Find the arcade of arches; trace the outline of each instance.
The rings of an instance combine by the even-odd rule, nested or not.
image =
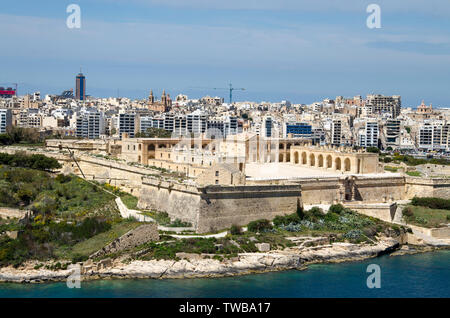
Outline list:
[[[353,149],[345,147],[339,147],[323,146],[319,147],[303,146],[294,146],[290,148],[291,153],[290,156],[292,164],[310,167],[320,168],[334,171],[338,171],[359,174],[374,173],[378,173],[378,155],[376,154],[353,150]]]

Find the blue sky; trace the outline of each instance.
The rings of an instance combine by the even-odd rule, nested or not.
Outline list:
[[[19,82],[19,94],[39,90],[43,93],[56,93],[74,87],[75,77],[81,66],[87,78],[87,93],[96,96],[117,96],[118,89],[121,96],[140,98],[147,96],[151,87],[159,97],[163,88],[174,96],[182,92],[194,98],[205,94],[227,96],[227,91],[201,89],[196,87],[226,87],[230,81],[237,87],[246,87],[246,92],[235,92],[235,100],[276,101],[287,99],[297,103],[309,103],[326,97],[364,95],[370,93],[401,94],[405,106],[417,106],[423,100],[436,106],[450,107],[450,2],[446,0],[344,0],[226,0],[123,0],[35,1],[21,0],[1,6],[0,21],[3,37],[0,47],[0,57],[3,61],[0,74],[0,83]],[[372,2],[381,6],[382,29],[368,29],[366,8]],[[82,29],[68,29],[66,7],[73,2],[81,7]]]

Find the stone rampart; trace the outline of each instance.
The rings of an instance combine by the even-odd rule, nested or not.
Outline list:
[[[153,209],[168,213],[171,219],[178,219],[192,223],[199,234],[229,228],[232,224],[245,225],[252,221],[263,218],[272,219],[276,216],[295,212],[298,199],[301,200],[301,187],[296,185],[235,186],[210,186],[198,188],[193,186],[161,181],[151,178],[144,178],[139,200],[138,207],[144,209]]]
[[[156,223],[151,223],[147,224],[141,225],[135,229],[131,230],[115,240],[100,250],[90,256],[90,258],[94,258],[109,254],[118,252],[126,249],[135,247],[150,241],[158,241],[159,237],[158,228]]]

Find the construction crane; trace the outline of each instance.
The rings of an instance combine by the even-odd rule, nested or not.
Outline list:
[[[231,105],[232,103],[232,95],[234,90],[240,90],[244,91],[246,89],[244,88],[237,88],[233,87],[231,83],[230,83],[228,88],[223,88],[205,87],[196,87],[194,88],[206,89],[223,90],[229,90],[229,99]]]

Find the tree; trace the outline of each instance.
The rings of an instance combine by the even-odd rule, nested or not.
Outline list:
[[[380,150],[376,147],[367,147],[366,150],[367,152],[372,153],[380,153]]]
[[[13,140],[10,135],[6,134],[0,134],[0,144],[3,145],[11,145],[13,142]]]
[[[298,197],[297,202],[297,206],[296,213],[300,219],[301,220],[303,220],[305,216],[305,214],[302,206],[300,202],[300,200]]]
[[[236,225],[232,225],[230,229],[230,234],[233,235],[240,235],[242,232],[242,230],[240,226]]]
[[[136,137],[149,138],[170,138],[171,136],[171,132],[163,129],[151,127],[152,128],[147,128],[147,130],[145,132],[139,133],[136,134]]]
[[[340,204],[334,204],[336,205],[331,205],[328,211],[329,213],[333,213],[340,214],[344,211],[344,206],[343,206]]]

